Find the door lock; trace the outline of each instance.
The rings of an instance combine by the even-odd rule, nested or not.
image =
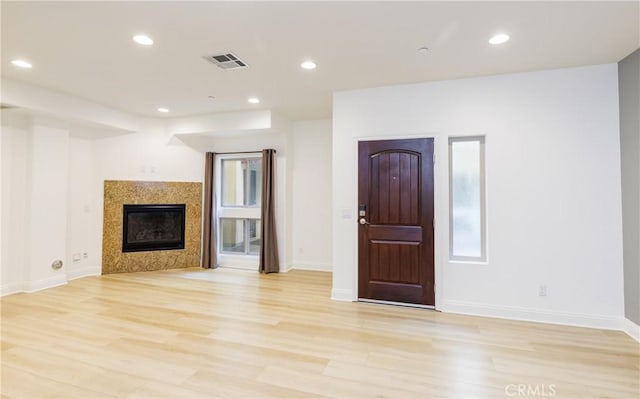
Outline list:
[[[364,217],[359,219],[359,223],[362,225],[366,225],[370,224]]]

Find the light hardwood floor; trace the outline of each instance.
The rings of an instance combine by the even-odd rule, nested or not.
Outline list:
[[[219,397],[252,398],[277,397],[302,398],[325,397],[354,398],[392,397],[399,398],[507,398],[511,397],[616,398],[639,398],[640,346],[625,333],[447,314],[427,310],[372,304],[330,301],[330,273],[294,271],[284,274],[267,275],[228,269],[207,270],[185,269],[171,271],[111,275],[74,280],[67,285],[30,294],[18,294],[2,298],[1,353],[1,392],[3,398],[206,398]]]

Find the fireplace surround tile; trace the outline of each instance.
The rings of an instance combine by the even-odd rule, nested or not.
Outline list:
[[[193,267],[198,267],[200,263],[201,239],[202,196],[202,184],[198,182],[161,182],[105,180],[104,185],[104,211],[102,265],[102,274],[146,271]],[[186,203],[185,240],[185,249],[136,252],[122,252],[123,204],[179,204]]]

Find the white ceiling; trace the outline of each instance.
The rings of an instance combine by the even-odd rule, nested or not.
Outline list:
[[[220,112],[271,109],[292,120],[327,118],[331,116],[332,91],[583,65],[617,62],[640,46],[640,2],[234,2],[2,2],[1,6],[2,30],[2,75],[90,100],[141,116],[170,117]],[[204,60],[202,56],[230,50],[250,64],[248,69],[225,71]],[[132,42],[131,37],[141,31],[155,39],[154,47],[144,48]],[[500,46],[490,46],[486,41],[496,32],[507,32],[512,40]],[[25,58],[34,65],[30,70],[17,69],[9,62],[16,58]],[[302,70],[298,64],[307,58],[315,59],[319,67],[313,71]],[[256,106],[246,103],[249,96],[257,96],[263,101]],[[158,114],[157,107],[169,107],[170,114]],[[430,49],[425,55],[416,51],[422,45]]]

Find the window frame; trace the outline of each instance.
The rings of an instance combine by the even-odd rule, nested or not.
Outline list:
[[[472,136],[452,136],[448,137],[448,174],[449,190],[448,188],[449,201],[449,262],[480,263],[486,264],[488,259],[487,254],[488,250],[487,241],[488,230],[487,226],[486,181],[486,136],[482,135],[476,135]],[[453,144],[462,142],[479,142],[480,196],[480,231],[481,235],[480,240],[480,256],[466,256],[454,255],[454,241],[453,198]]]
[[[248,235],[249,227],[249,220],[253,219],[261,221],[261,204],[253,205],[231,205],[223,206],[222,202],[223,192],[223,172],[222,165],[224,160],[240,160],[255,159],[262,160],[262,153],[235,153],[233,154],[220,154],[216,155],[215,176],[216,183],[215,196],[215,221],[218,264],[223,267],[227,266],[253,270],[257,266],[259,255],[250,253],[250,244]],[[245,246],[245,253],[231,252],[223,251],[223,239],[222,234],[221,219],[241,219],[245,220],[244,224]]]

